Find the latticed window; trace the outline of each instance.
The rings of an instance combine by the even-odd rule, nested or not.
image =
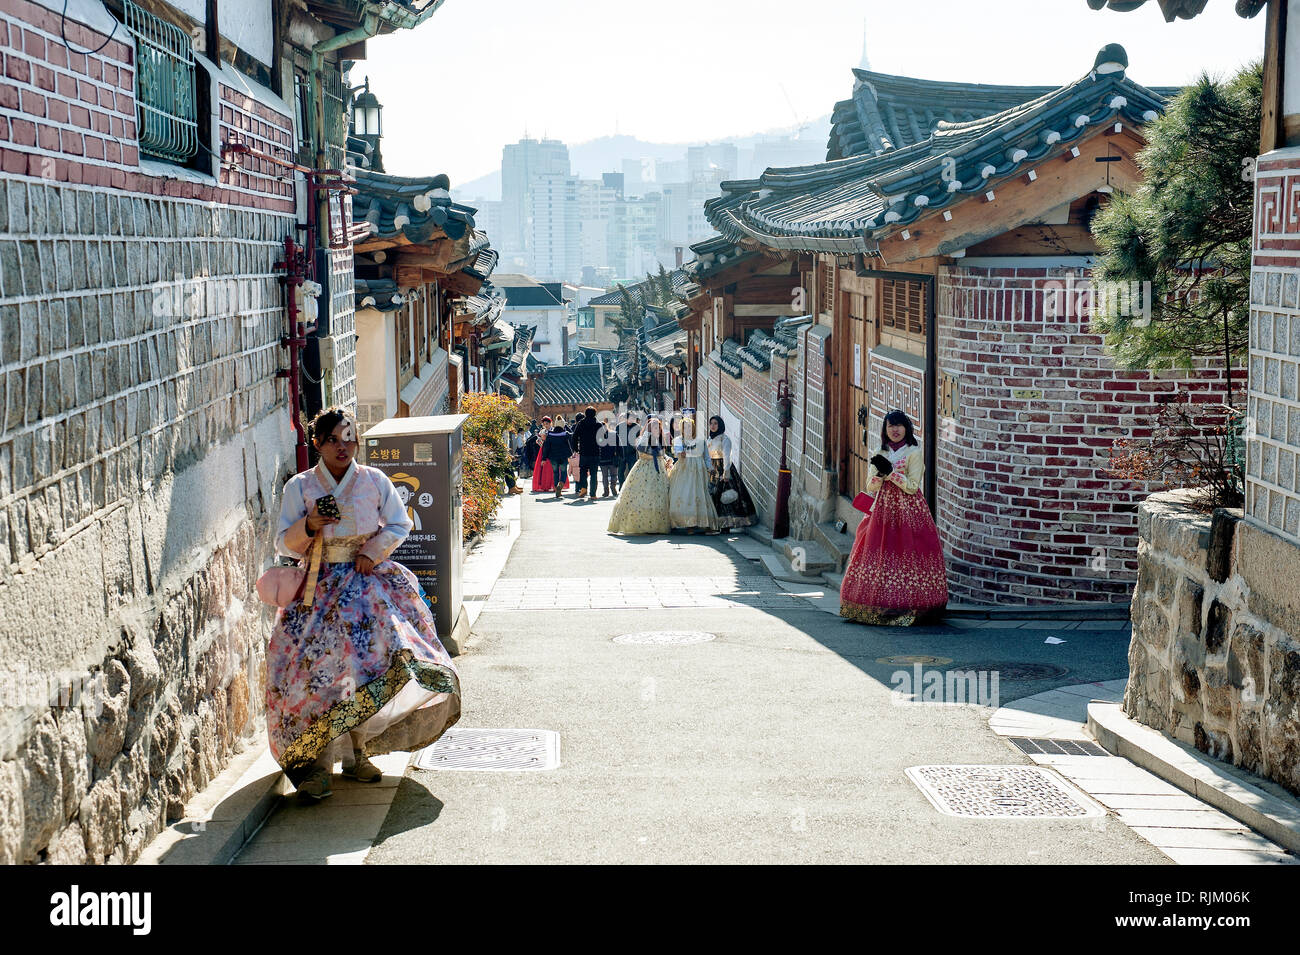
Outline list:
[[[139,148],[143,154],[184,164],[197,154],[198,145],[196,81],[192,39],[186,32],[126,0],[123,6],[125,24],[136,41],[138,59],[135,91],[137,110]]]
[[[917,335],[923,334],[925,315],[925,294],[924,285],[920,283],[886,280],[882,282],[880,311],[882,327]]]
[[[404,372],[411,370],[411,313],[414,305],[408,304],[397,310],[396,333],[396,347],[399,365],[399,371]]]
[[[835,271],[836,267],[833,259],[827,261],[823,261],[819,266],[821,278],[820,293],[820,310],[824,313],[829,313],[833,311],[835,279]]]

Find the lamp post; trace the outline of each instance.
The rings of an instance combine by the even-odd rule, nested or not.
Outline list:
[[[774,512],[773,538],[784,538],[789,536],[789,522],[788,503],[791,490],[791,473],[787,464],[787,442],[788,430],[792,423],[792,400],[788,385],[788,366],[787,375],[778,382],[776,405],[777,421],[782,433],[781,456],[778,474]]]

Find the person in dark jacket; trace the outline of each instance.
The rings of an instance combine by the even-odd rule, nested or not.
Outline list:
[[[641,430],[637,414],[633,412],[628,412],[620,417],[619,434],[619,445],[620,451],[618,477],[618,487],[622,488],[627,477],[636,462],[637,453],[636,442]]]
[[[597,420],[594,407],[588,407],[580,417],[574,431],[574,437],[579,457],[579,472],[577,497],[582,498],[594,499],[596,495],[600,448],[598,437],[602,424]]]
[[[604,488],[603,497],[617,496],[618,463],[623,451],[618,445],[619,436],[616,421],[612,414],[606,413],[605,420],[601,423],[597,436],[599,451],[598,462]]]
[[[574,452],[572,435],[566,430],[561,422],[557,420],[556,424],[546,435],[542,448],[542,457],[551,463],[554,474],[555,488],[555,499],[562,497],[562,488],[566,483],[569,458]]]

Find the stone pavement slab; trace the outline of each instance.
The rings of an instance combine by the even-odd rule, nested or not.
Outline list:
[[[332,779],[332,795],[316,804],[302,803],[296,795],[285,796],[276,811],[232,861],[237,865],[274,864],[362,864],[387,814],[410,758],[408,752],[372,757],[372,762],[385,773],[383,779],[375,783],[362,783],[336,774]]]
[[[1178,864],[1272,864],[1297,862],[1284,848],[1251,831],[1246,825],[1122,757],[1031,755],[1032,761],[1052,768],[1114,813],[1116,817]],[[1124,679],[1105,683],[1069,685],[1017,701],[996,711],[990,719],[990,728],[999,735],[1088,740],[1092,706],[1114,706],[1123,697]]]

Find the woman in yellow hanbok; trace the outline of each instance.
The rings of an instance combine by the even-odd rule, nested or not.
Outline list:
[[[640,534],[666,534],[670,533],[668,467],[672,457],[665,448],[665,436],[661,420],[650,416],[645,431],[636,439],[637,461],[622,486],[608,524],[608,533],[629,535]]]

